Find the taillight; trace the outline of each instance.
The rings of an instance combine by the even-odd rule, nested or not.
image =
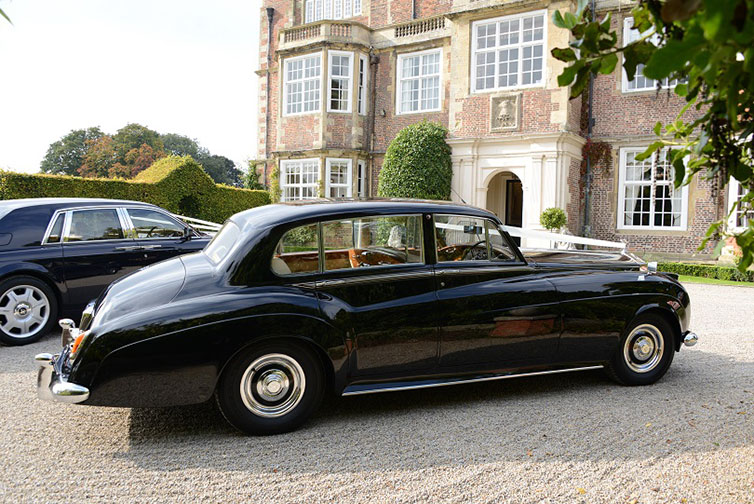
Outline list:
[[[88,335],[90,331],[84,331],[79,334],[74,340],[72,344],[70,353],[69,355],[71,360],[75,359],[77,355],[81,345]]]

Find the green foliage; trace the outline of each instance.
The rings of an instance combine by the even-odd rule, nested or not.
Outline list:
[[[552,231],[560,229],[566,226],[567,222],[567,218],[563,209],[556,207],[552,207],[544,210],[540,217],[540,224],[546,229]]]
[[[80,197],[136,200],[156,204],[174,213],[221,223],[231,215],[240,211],[269,203],[269,195],[264,191],[255,191],[216,185],[197,162],[189,157],[179,157],[171,156],[157,161],[149,168],[139,173],[134,180],[119,180],[38,174],[26,174],[0,171],[0,199],[12,199],[36,197]]]
[[[731,281],[748,282],[754,282],[754,271],[741,271],[735,268],[704,264],[672,263],[658,263],[658,271],[690,276]]]
[[[248,160],[248,170],[243,179],[243,187],[248,189],[259,190],[264,190],[264,185],[260,181],[260,176],[259,167],[264,165],[263,163],[252,160]]]
[[[84,158],[89,147],[87,141],[95,141],[104,136],[104,133],[97,127],[91,127],[93,128],[73,130],[57,141],[52,143],[49,147],[46,154],[41,163],[41,171],[45,173],[74,175],[78,174],[78,170],[84,162]]]
[[[0,10],[0,16],[2,16],[8,23],[13,24],[10,19],[1,8]]]
[[[694,176],[712,178],[723,187],[732,177],[740,182],[748,191],[743,203],[750,206],[754,189],[754,153],[752,149],[754,130],[754,26],[754,0],[641,0],[632,11],[634,26],[642,35],[638,40],[621,47],[616,32],[610,28],[610,14],[597,21],[586,8],[587,0],[580,0],[575,14],[554,12],[553,24],[572,32],[572,41],[569,48],[559,48],[552,51],[554,57],[570,64],[557,79],[561,86],[571,86],[571,97],[580,96],[590,75],[613,73],[619,52],[623,54],[623,67],[631,80],[642,64],[644,76],[660,81],[665,78],[686,80],[675,85],[675,93],[687,102],[674,121],[664,125],[658,122],[653,131],[658,137],[642,155],[646,158],[667,147],[675,173],[676,188],[689,183]],[[746,229],[735,236],[743,252],[739,270],[744,272],[754,261],[754,218]],[[710,240],[718,240],[725,231],[725,218],[710,226],[700,247],[701,251]],[[684,114],[693,106],[702,116],[687,122]]]
[[[316,243],[317,237],[317,230],[316,226],[302,226],[291,230],[286,233],[286,241],[293,245],[304,246],[312,243]]]
[[[391,142],[387,150],[383,166],[379,174],[378,195],[382,197],[392,197],[446,200],[450,199],[452,171],[451,158],[451,150],[445,140],[448,133],[446,128],[437,123],[423,121],[402,129]]]

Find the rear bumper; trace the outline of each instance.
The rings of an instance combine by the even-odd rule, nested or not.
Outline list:
[[[59,368],[55,367],[60,356],[47,353],[42,353],[35,356],[35,360],[39,367],[37,381],[37,393],[40,399],[51,401],[69,403],[80,403],[86,401],[89,397],[89,389],[80,385],[68,381],[59,372]]]

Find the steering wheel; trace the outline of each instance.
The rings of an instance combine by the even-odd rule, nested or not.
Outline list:
[[[480,240],[468,248],[465,252],[461,260],[483,260],[487,259],[487,254],[486,245],[483,251],[476,248],[483,244],[486,244],[486,240]]]
[[[157,226],[152,226],[149,230],[146,235],[146,238],[148,238],[152,237],[152,234],[155,229],[157,229]]]

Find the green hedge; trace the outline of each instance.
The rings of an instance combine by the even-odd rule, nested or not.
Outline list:
[[[241,189],[215,184],[201,166],[189,156],[181,157],[171,156],[159,160],[132,180],[122,180],[87,178],[40,174],[24,174],[0,171],[0,199],[11,199],[45,197],[79,197],[136,200],[155,204],[177,214],[221,223],[230,216],[240,211],[270,203],[269,194],[265,191]]]
[[[671,263],[658,263],[658,271],[705,278],[734,281],[750,282],[754,282],[754,271],[747,271],[743,273],[734,267],[727,267],[705,264]]]

